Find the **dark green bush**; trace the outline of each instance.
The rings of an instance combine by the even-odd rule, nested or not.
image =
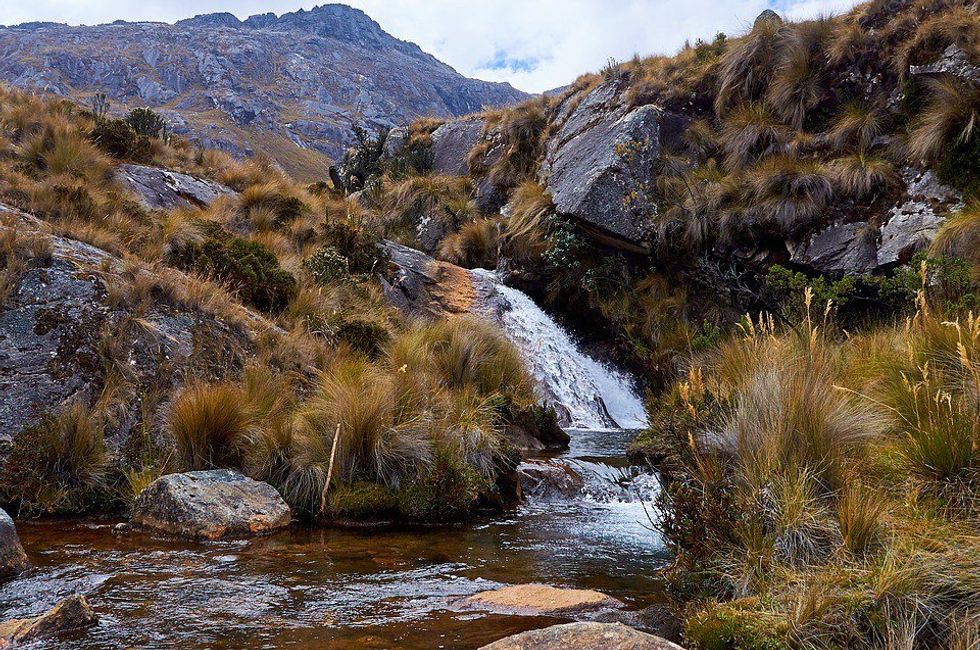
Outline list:
[[[368,320],[344,317],[333,328],[335,339],[339,342],[345,342],[353,349],[364,353],[370,358],[375,359],[380,357],[385,345],[389,342],[390,334],[383,324]]]
[[[976,136],[965,142],[956,140],[939,161],[937,169],[937,175],[940,181],[961,190],[967,199],[980,199],[980,136]]]
[[[166,123],[161,116],[148,108],[137,108],[130,111],[124,119],[132,128],[139,135],[150,138],[157,138],[162,136],[166,129]]]
[[[433,465],[412,484],[402,489],[399,494],[399,511],[406,520],[421,522],[448,522],[461,520],[472,510],[484,483],[478,472],[446,450],[439,449],[436,453]]]
[[[103,119],[98,121],[89,136],[93,143],[106,153],[116,158],[141,163],[149,162],[152,156],[149,138],[136,132],[127,121],[115,119]]]
[[[333,247],[338,253],[347,259],[350,273],[357,274],[376,272],[384,268],[386,261],[386,254],[376,245],[379,239],[377,234],[365,227],[363,223],[353,218],[332,219],[328,218],[323,225],[322,229],[324,238],[328,245]]]
[[[351,280],[350,265],[348,259],[332,246],[327,246],[322,248],[303,261],[303,267],[310,275],[317,284],[324,285],[336,282],[346,282]]]

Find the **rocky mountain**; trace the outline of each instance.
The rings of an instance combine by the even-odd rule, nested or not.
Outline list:
[[[252,16],[243,21],[229,13],[201,15],[174,24],[117,22],[95,26],[72,26],[50,23],[29,23],[0,29],[0,78],[21,88],[46,91],[88,104],[95,93],[106,93],[115,112],[146,105],[164,114],[176,133],[190,136],[205,145],[243,155],[263,151],[297,177],[322,177],[326,158],[338,158],[350,137],[352,120],[378,126],[401,124],[417,116],[449,117],[520,100],[526,95],[509,85],[468,79],[411,43],[392,37],[364,12],[342,5],[332,4],[278,16],[272,13]]]

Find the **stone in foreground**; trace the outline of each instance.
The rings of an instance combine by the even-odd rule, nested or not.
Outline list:
[[[589,612],[618,608],[623,605],[619,600],[597,591],[554,587],[540,584],[506,586],[493,590],[481,592],[464,599],[463,604],[468,607],[488,610],[503,613],[525,615],[556,615]]]
[[[0,508],[0,583],[30,568],[30,564],[17,535],[13,521],[4,510]]]
[[[229,470],[210,470],[167,475],[151,483],[138,497],[131,518],[133,523],[170,534],[193,538],[218,539],[228,537],[240,537],[270,533],[287,526],[291,519],[290,509],[274,487]]]
[[[25,619],[15,619],[0,623],[0,649],[37,641],[50,641],[71,632],[93,626],[99,619],[84,596],[74,595],[59,602],[53,609],[37,617]]]
[[[603,650],[683,650],[681,647],[662,638],[641,632],[627,626],[617,623],[579,622],[554,626],[513,635],[482,647],[480,650],[572,650],[601,648]]]
[[[142,205],[148,209],[171,210],[177,208],[206,207],[222,196],[233,196],[236,192],[220,183],[160,168],[134,164],[121,164],[117,169],[116,178],[136,195]]]

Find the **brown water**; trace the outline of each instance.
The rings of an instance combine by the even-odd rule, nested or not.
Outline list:
[[[461,597],[502,584],[537,582],[601,590],[626,602],[628,609],[638,610],[660,600],[660,586],[654,573],[666,561],[647,517],[656,482],[626,466],[621,454],[627,434],[616,432],[574,432],[572,449],[563,455],[588,478],[587,495],[569,500],[531,502],[506,515],[457,527],[359,530],[294,528],[277,535],[245,541],[198,543],[173,540],[136,532],[116,534],[111,530],[116,521],[73,521],[18,524],[21,539],[36,568],[30,574],[0,588],[0,619],[38,614],[71,593],[85,593],[102,618],[98,626],[68,643],[65,648],[248,648],[473,648],[516,632],[562,621],[555,619],[497,615],[461,609],[455,604]]]

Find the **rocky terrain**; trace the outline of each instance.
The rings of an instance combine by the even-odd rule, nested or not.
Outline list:
[[[115,111],[147,105],[164,115],[173,133],[189,136],[203,145],[245,155],[263,152],[295,175],[312,181],[325,177],[324,158],[338,159],[349,142],[354,121],[373,127],[390,127],[420,116],[448,117],[517,101],[527,96],[508,85],[468,79],[416,46],[392,37],[363,12],[335,3],[277,16],[272,13],[252,16],[242,21],[228,13],[204,15],[170,24],[116,22],[108,25],[82,26],[36,23],[0,28],[0,78],[19,87],[68,97],[88,106],[96,93],[105,93]]]

